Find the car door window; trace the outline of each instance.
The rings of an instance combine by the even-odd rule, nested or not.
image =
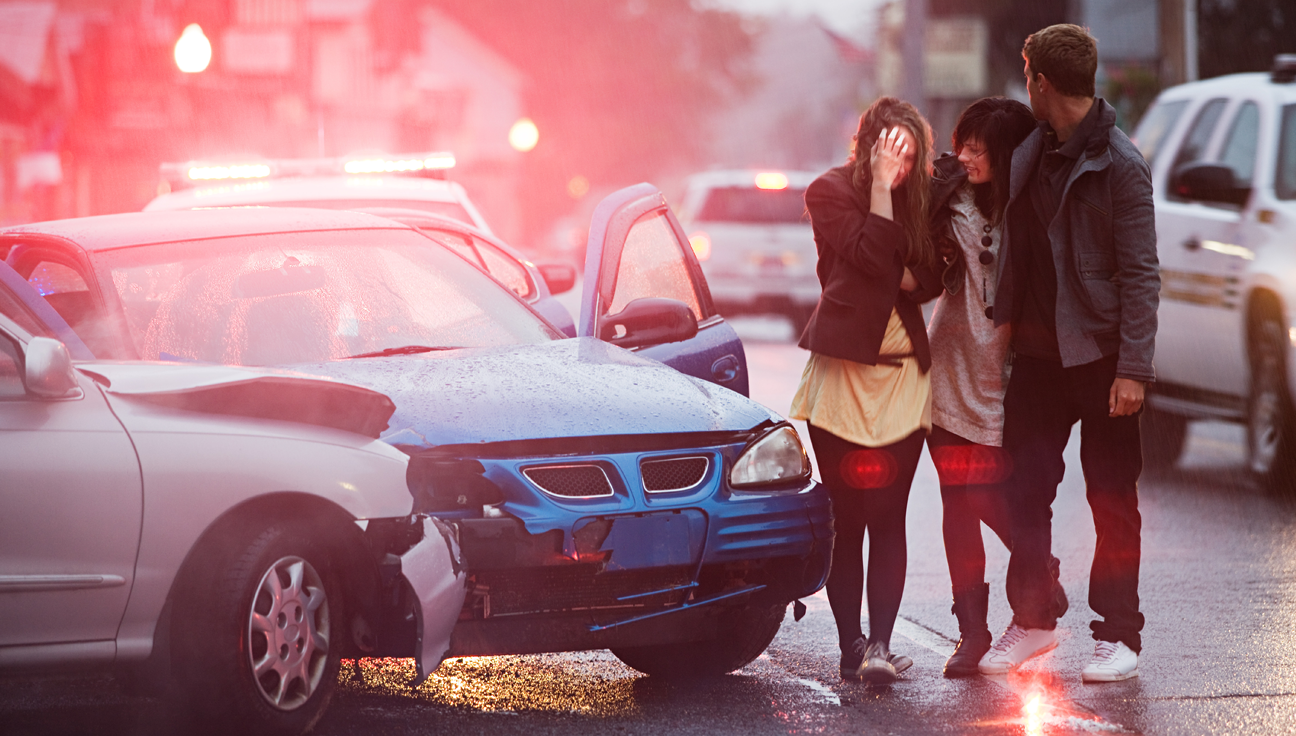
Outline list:
[[[1254,172],[1259,134],[1260,115],[1258,106],[1253,102],[1246,102],[1241,106],[1232,123],[1220,155],[1220,163],[1232,169],[1238,186],[1250,186]]]
[[[28,281],[47,301],[97,357],[110,357],[113,353],[113,341],[107,319],[95,302],[84,278],[78,271],[58,261],[41,261],[35,266],[28,277]]]
[[[1186,164],[1201,161],[1205,154],[1207,146],[1225,108],[1227,101],[1224,97],[1207,102],[1198,113],[1177,151],[1171,170],[1172,174]],[[1172,199],[1183,201],[1176,196],[1172,188],[1167,188],[1167,196]]]
[[[486,265],[488,272],[523,299],[531,298],[535,293],[535,289],[525,268],[514,259],[484,241],[476,240],[476,246],[479,254]]]
[[[640,219],[631,227],[618,266],[612,302],[608,314],[621,312],[629,302],[642,297],[662,297],[676,299],[687,304],[699,321],[703,318],[700,301],[694,288],[687,261],[664,213],[657,212]]]
[[[1284,106],[1282,116],[1275,184],[1276,195],[1279,199],[1286,200],[1296,199],[1296,104]]]
[[[0,401],[15,399],[25,397],[25,387],[22,378],[22,370],[17,347],[6,335],[0,334]]]

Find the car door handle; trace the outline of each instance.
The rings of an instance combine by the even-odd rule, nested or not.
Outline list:
[[[737,377],[739,370],[739,362],[736,356],[731,354],[723,357],[715,361],[711,368],[713,376],[717,382],[726,382],[731,381]]]
[[[1198,250],[1201,246],[1201,240],[1195,237],[1191,237],[1183,242],[1183,247],[1190,251]]]

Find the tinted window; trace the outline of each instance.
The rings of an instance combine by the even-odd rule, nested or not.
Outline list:
[[[1251,101],[1242,105],[1234,119],[1220,155],[1220,162],[1232,169],[1239,185],[1250,185],[1254,171],[1259,134],[1259,125],[1260,119],[1258,106]]]
[[[1135,134],[1134,141],[1149,164],[1153,163],[1167,134],[1171,131],[1187,106],[1188,100],[1181,100],[1167,103],[1156,104],[1146,113]]]
[[[100,254],[104,280],[114,284],[125,309],[131,336],[142,359],[179,359],[242,365],[275,365],[325,361],[402,346],[479,347],[533,343],[561,337],[521,303],[469,264],[442,248],[429,247],[426,238],[412,231],[356,230],[352,231],[277,234],[127,248]]]
[[[618,313],[632,300],[643,297],[661,297],[679,300],[688,305],[697,319],[703,319],[699,302],[684,254],[665,215],[658,213],[644,217],[633,225],[628,235],[618,268],[610,314]]]
[[[752,187],[721,187],[709,191],[696,219],[699,222],[721,222],[763,224],[786,224],[809,223],[805,213],[804,190],[789,188],[773,190],[765,190]]]
[[[1296,105],[1288,105],[1283,108],[1280,134],[1279,159],[1277,163],[1275,184],[1276,196],[1281,199],[1287,200],[1296,199]]]

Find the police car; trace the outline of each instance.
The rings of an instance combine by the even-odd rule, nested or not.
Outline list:
[[[1144,117],[1133,138],[1152,167],[1162,285],[1155,359],[1157,381],[1151,388],[1144,417],[1145,457],[1150,464],[1171,464],[1182,451],[1188,420],[1206,418],[1244,423],[1247,429],[1248,468],[1258,481],[1273,488],[1296,488],[1296,416],[1292,401],[1296,385],[1294,306],[1296,293],[1296,56],[1278,56],[1270,73],[1236,74],[1164,89]]]

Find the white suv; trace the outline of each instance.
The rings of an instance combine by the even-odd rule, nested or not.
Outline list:
[[[1187,421],[1201,417],[1246,423],[1249,467],[1259,481],[1276,488],[1296,488],[1296,419],[1291,398],[1296,394],[1296,321],[1296,82],[1296,57],[1279,56],[1272,72],[1231,75],[1164,89],[1145,116],[1133,137],[1152,167],[1162,284],[1155,358],[1157,381],[1151,388],[1144,423],[1145,458],[1152,464],[1172,463],[1182,450]]]
[[[817,256],[812,229],[804,204],[804,191],[818,174],[807,172],[740,170],[718,170],[693,175],[688,179],[680,219],[702,268],[718,311],[725,315],[759,312],[786,314],[799,336],[816,304],[821,290],[815,271]]]

